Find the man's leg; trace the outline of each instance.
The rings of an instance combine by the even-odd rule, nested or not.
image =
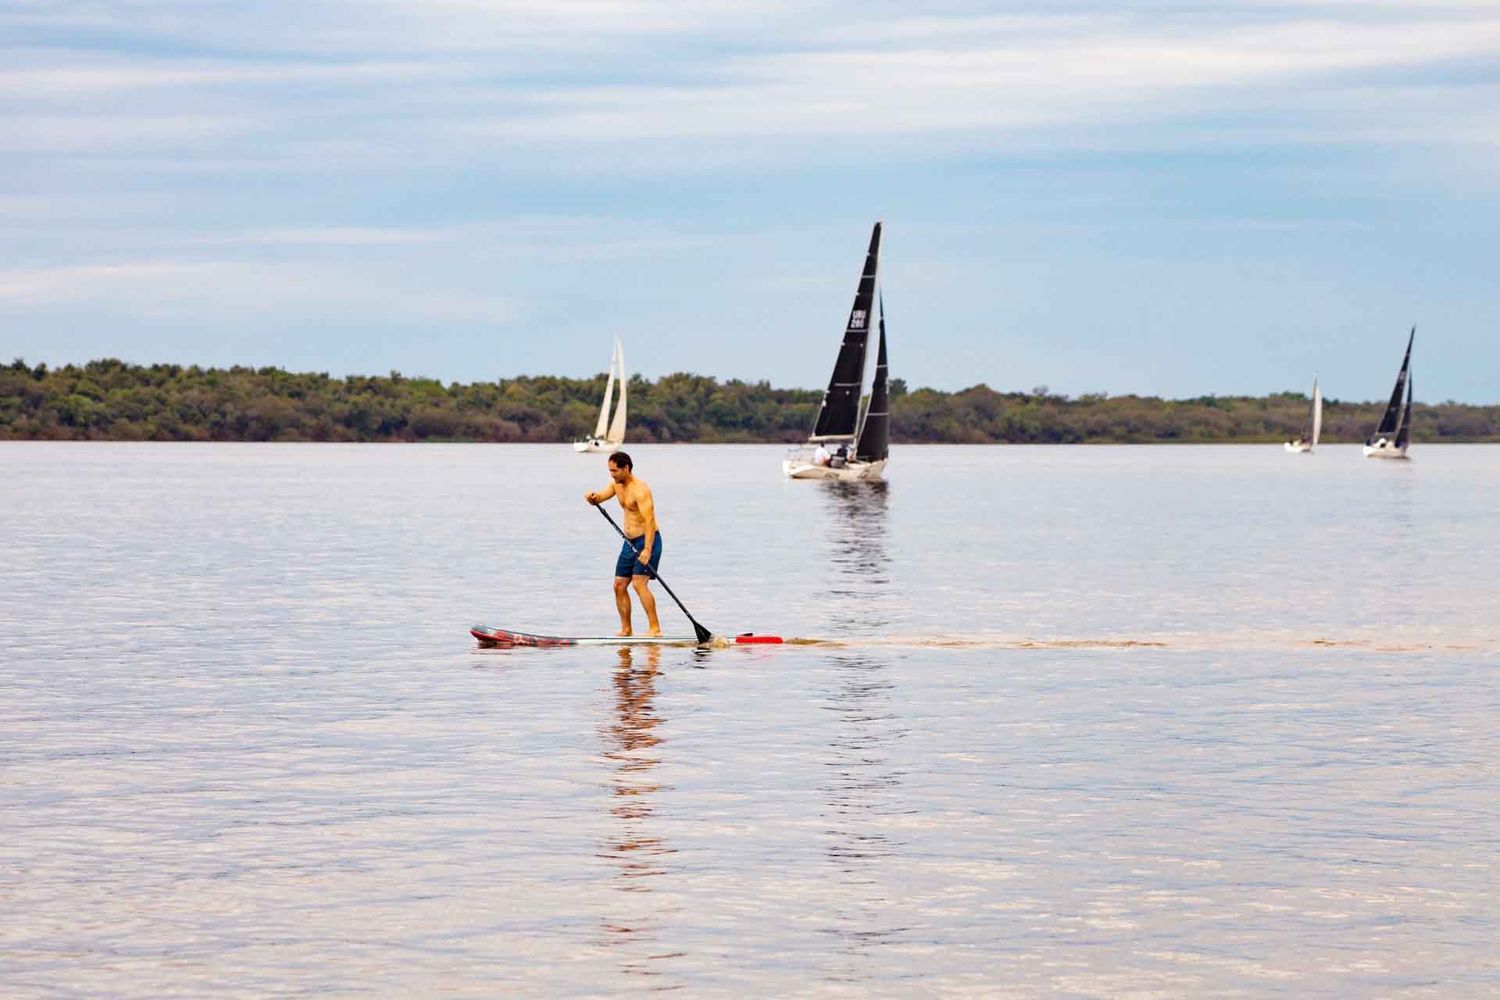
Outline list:
[[[635,590],[648,619],[648,636],[660,636],[661,632],[654,595],[648,589],[650,578],[645,575],[636,575],[631,578],[631,584]],[[627,596],[625,599],[627,607],[629,602]]]
[[[614,589],[615,599],[620,620],[621,628],[617,635],[623,637],[632,635],[631,614],[632,610],[628,590],[631,581],[630,577],[615,576],[614,581]]]

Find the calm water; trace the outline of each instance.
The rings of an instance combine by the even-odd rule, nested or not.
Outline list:
[[[1500,817],[1500,521],[1500,447],[1416,445],[1410,464],[1368,462],[1347,446],[1298,457],[1270,447],[898,448],[886,488],[784,482],[777,447],[639,447],[637,471],[655,487],[666,543],[663,575],[709,628],[840,640],[842,645],[718,650],[477,650],[465,631],[472,621],[561,634],[612,631],[613,533],[581,495],[604,484],[603,460],[555,446],[108,445],[0,443],[0,992],[7,996],[624,995],[678,989],[684,996],[1491,996],[1500,991],[1495,860]],[[663,597],[669,630],[686,624]]]

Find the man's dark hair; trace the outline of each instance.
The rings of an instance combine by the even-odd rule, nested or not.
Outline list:
[[[607,460],[618,468],[633,470],[633,462],[630,456],[626,453],[622,451],[618,451],[611,454]]]

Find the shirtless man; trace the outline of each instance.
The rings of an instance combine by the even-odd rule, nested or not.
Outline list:
[[[662,635],[655,600],[648,587],[651,578],[647,566],[653,574],[660,564],[662,543],[650,488],[645,482],[633,475],[633,461],[625,452],[615,452],[608,457],[608,468],[612,483],[602,491],[585,493],[586,502],[597,506],[612,497],[617,498],[624,513],[624,531],[629,540],[623,543],[615,568],[614,591],[621,627],[617,635],[627,637],[632,635],[631,604],[627,587],[633,587],[647,616],[649,637]]]

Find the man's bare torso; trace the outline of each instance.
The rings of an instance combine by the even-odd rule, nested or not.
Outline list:
[[[615,494],[624,513],[624,530],[629,537],[636,538],[645,534],[647,529],[646,519],[642,510],[643,503],[648,507],[653,506],[651,490],[645,482],[633,476],[628,485],[615,484]],[[659,521],[655,529],[660,530]]]

